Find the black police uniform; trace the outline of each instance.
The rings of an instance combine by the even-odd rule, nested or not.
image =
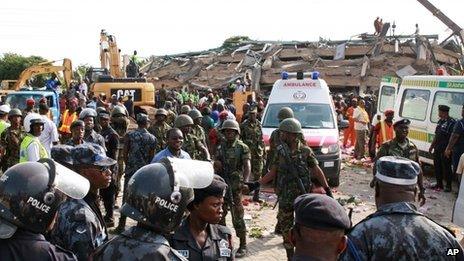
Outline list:
[[[116,193],[118,189],[118,184],[119,180],[118,175],[118,164],[115,164],[111,169],[113,175],[110,186],[99,191],[101,197],[105,208],[105,221],[109,226],[113,219],[113,209],[115,205],[116,197]],[[105,141],[106,149],[107,149],[106,154],[109,157],[116,160],[118,156],[119,137],[116,131],[110,126],[104,129],[102,128],[100,135],[102,135]]]
[[[445,179],[447,188],[450,189],[452,180],[452,159],[445,156],[444,153],[448,144],[451,135],[453,131],[456,120],[450,117],[446,119],[440,119],[437,124],[435,132],[435,146],[433,155],[434,161],[435,174],[437,181],[437,186],[443,188],[443,178]],[[449,111],[449,107],[441,105],[439,107],[440,110]]]
[[[182,255],[189,260],[201,261],[226,260],[233,260],[233,253],[231,243],[232,234],[230,229],[224,226],[216,224],[208,224],[206,231],[208,231],[208,236],[203,247],[199,247],[195,239],[190,232],[189,223],[189,219],[186,219],[172,237],[171,236],[170,243],[171,247],[177,250]]]
[[[78,260],[73,253],[62,248],[54,245],[48,242],[43,235],[31,232],[18,228],[14,235],[10,238],[0,240],[0,258],[2,261],[19,260],[38,260],[43,261],[48,260],[65,261]]]

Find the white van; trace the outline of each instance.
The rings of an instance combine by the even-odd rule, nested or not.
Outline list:
[[[419,150],[420,161],[433,165],[433,157],[428,151],[434,136],[435,130],[438,120],[438,105],[448,105],[450,108],[450,116],[456,119],[461,119],[461,110],[464,103],[464,76],[441,76],[433,75],[429,76],[407,76],[403,79],[399,88],[393,84],[387,84],[381,85],[379,95],[378,112],[383,112],[391,106],[391,99],[396,93],[395,103],[393,107],[395,112],[394,121],[405,118],[411,121],[410,129],[408,137],[415,143]]]
[[[329,92],[329,88],[324,80],[320,79],[318,72],[306,73],[299,73],[298,76],[289,74],[284,72],[281,79],[277,80],[274,84],[266,107],[264,111],[262,123],[263,135],[266,146],[269,146],[269,139],[271,134],[279,125],[277,114],[282,107],[289,107],[294,111],[295,118],[299,120],[302,126],[305,140],[314,152],[324,173],[328,179],[329,185],[334,186],[338,186],[341,161],[341,154],[339,146],[339,132],[336,119],[336,112]]]

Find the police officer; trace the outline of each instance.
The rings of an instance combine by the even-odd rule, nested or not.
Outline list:
[[[161,260],[165,261],[176,260],[187,260],[170,246],[169,242],[163,235],[173,232],[181,222],[188,205],[193,199],[193,188],[203,188],[212,183],[213,171],[211,163],[180,159],[170,160],[166,158],[159,163],[150,164],[139,169],[130,179],[127,189],[127,199],[122,207],[121,212],[138,222],[136,226],[130,228],[98,249],[93,256],[93,260],[113,261],[115,257],[121,260]],[[181,169],[189,171],[173,171],[173,169]]]
[[[155,137],[148,132],[147,128],[150,121],[147,115],[140,112],[136,117],[137,119],[138,128],[127,133],[124,139],[124,145],[123,156],[125,160],[125,165],[126,165],[124,177],[124,187],[123,200],[125,203],[127,183],[132,175],[140,168],[150,163],[153,157],[157,141]],[[121,214],[118,226],[115,230],[116,234],[124,231],[126,220],[126,216]]]
[[[24,120],[24,126],[26,134],[22,141],[20,145],[20,149],[19,162],[36,161],[42,158],[48,158],[49,156],[47,151],[41,142],[40,143],[39,137],[43,131],[45,122],[41,115],[34,113],[29,113]]]
[[[73,122],[70,127],[71,135],[70,139],[65,143],[66,145],[75,146],[85,143],[84,139],[85,127],[85,123],[81,120],[77,120]]]
[[[166,121],[168,113],[165,109],[157,109],[155,113],[155,120],[156,120],[148,129],[149,132],[156,137],[157,141],[157,144],[155,149],[155,153],[157,153],[165,148],[165,147],[167,143],[167,131],[171,128],[169,124],[166,123]]]
[[[320,194],[313,193],[301,195],[294,201],[295,217],[295,223],[291,231],[291,240],[295,248],[295,253],[293,257],[294,261],[313,260],[337,260],[339,255],[346,249],[347,243],[347,239],[344,232],[351,227],[351,222],[343,207],[334,199]]]
[[[395,138],[382,144],[378,152],[374,162],[378,159],[384,156],[395,156],[407,158],[418,163],[419,164],[418,150],[415,144],[410,141],[407,137],[409,133],[410,120],[406,119],[402,119],[395,122],[393,126],[395,133]],[[420,205],[424,205],[426,200],[425,195],[425,189],[423,185],[423,175],[421,170],[418,178],[419,194]],[[376,165],[374,165],[373,171],[374,177],[376,173]],[[371,182],[371,187],[373,187],[375,178]]]
[[[19,163],[20,145],[26,134],[22,125],[22,114],[20,109],[14,108],[8,114],[8,118],[11,125],[1,134],[0,139],[0,143],[1,149],[3,153],[2,160],[2,171],[4,172],[10,167],[18,163]]]
[[[251,154],[251,171],[254,181],[258,181],[261,176],[263,168],[264,149],[265,149],[263,137],[261,123],[257,119],[257,108],[255,107],[248,112],[248,119],[243,122],[240,127],[241,131],[241,138],[244,143],[250,148]],[[259,189],[255,189],[253,197],[253,201],[259,202]]]
[[[224,180],[216,174],[211,184],[206,188],[194,190],[194,199],[187,207],[190,214],[172,236],[170,242],[172,247],[189,260],[234,260],[232,240],[232,233],[229,228],[218,224],[222,217],[223,212],[222,207],[227,186]]]
[[[192,134],[192,128],[194,123],[191,117],[185,114],[182,114],[175,118],[174,126],[182,131],[184,138],[183,144],[182,145],[182,149],[188,153],[192,159],[199,159],[202,154],[206,155],[206,159],[210,159],[209,151],[197,137]]]
[[[7,261],[14,260],[77,260],[73,253],[48,242],[43,235],[47,232],[55,219],[55,214],[67,196],[74,198],[82,198],[89,190],[89,182],[76,173],[62,166],[57,166],[51,159],[43,159],[38,162],[28,162],[16,165],[8,169],[2,176],[0,180],[0,258]]]
[[[236,253],[236,257],[242,257],[247,254],[246,233],[246,229],[244,219],[243,220],[244,212],[242,201],[242,194],[243,182],[248,182],[251,170],[251,163],[250,165],[251,156],[249,147],[239,139],[240,131],[239,124],[234,120],[227,120],[223,123],[221,131],[222,131],[226,140],[221,143],[217,149],[216,159],[215,163],[216,169],[225,180],[228,186],[228,195],[223,208],[224,210],[224,215],[220,224],[225,225],[225,218],[229,207],[231,209],[232,221],[236,234],[240,241],[240,245]]]
[[[434,161],[434,165],[435,175],[437,182],[432,188],[435,189],[443,189],[443,177],[446,182],[446,188],[443,190],[446,192],[450,192],[452,187],[452,162],[451,158],[445,156],[445,151],[452,133],[456,120],[449,116],[450,107],[446,105],[438,105],[438,114],[439,120],[436,127],[435,134],[434,138],[429,149],[429,153],[433,153]]]
[[[101,146],[106,150],[105,143],[105,139],[99,134],[94,130],[96,117],[97,117],[97,114],[95,110],[91,108],[85,108],[80,112],[79,116],[79,120],[80,120],[84,121],[85,125],[84,141],[97,144]]]
[[[417,193],[416,185],[418,181],[418,176],[421,171],[420,164],[405,158],[393,156],[380,157],[376,162],[375,189],[375,199],[377,211],[356,225],[347,236],[353,245],[344,255],[342,260],[428,260],[432,259],[447,260],[464,260],[463,250],[454,236],[447,230],[418,211],[414,204]],[[447,249],[458,249],[459,253],[455,257],[447,256]]]
[[[71,147],[67,145],[59,145],[52,148],[52,156],[58,161],[70,167],[90,182],[90,189],[83,199],[68,199],[60,207],[55,225],[51,233],[51,241],[71,251],[77,256],[78,260],[87,260],[92,252],[99,246],[109,239],[105,223],[99,207],[98,193],[99,189],[106,188],[110,185],[111,179],[111,172],[109,168],[114,165],[117,161],[107,157],[103,147],[93,143],[85,143],[75,147]],[[71,157],[71,161],[66,158],[69,153]]]
[[[117,195],[117,185],[119,181],[117,173],[117,163],[111,168],[112,176],[111,183],[108,188],[104,188],[100,190],[100,195],[104,204],[105,210],[105,215],[104,219],[107,227],[114,227],[113,212]],[[105,144],[107,149],[106,154],[109,158],[116,159],[118,158],[119,137],[115,130],[109,125],[110,117],[109,112],[103,111],[98,114],[99,124],[101,127],[101,134],[105,140]]]
[[[279,208],[277,216],[278,221],[281,226],[284,246],[286,250],[288,259],[292,258],[294,250],[288,234],[293,224],[294,216],[293,201],[300,195],[310,192],[311,188],[311,178],[316,179],[319,184],[322,185],[327,195],[332,196],[332,194],[324,174],[320,168],[317,160],[311,149],[299,140],[298,138],[302,133],[301,125],[299,121],[293,118],[287,118],[280,123],[279,127],[280,139],[282,143],[278,148],[270,164],[271,168],[268,174],[261,179],[260,183],[264,184],[276,178],[276,187],[279,204]]]

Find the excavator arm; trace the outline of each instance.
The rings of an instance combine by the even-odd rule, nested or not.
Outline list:
[[[110,75],[114,78],[120,78],[124,77],[123,73],[121,69],[121,65],[120,50],[117,45],[116,38],[114,35],[108,35],[103,29],[100,34],[100,54],[101,68],[105,68],[109,70]]]
[[[65,58],[63,61],[63,65],[59,66],[53,65],[54,61],[41,63],[30,67],[21,72],[18,80],[15,84],[13,88],[16,91],[26,84],[26,81],[32,77],[43,74],[53,73],[62,71],[66,87],[69,87],[72,79],[72,63],[70,59]]]
[[[440,10],[427,0],[416,0],[421,4],[427,9],[435,16],[453,31],[453,34],[458,36],[460,39],[462,44],[464,45],[464,31],[461,27],[448,17]]]

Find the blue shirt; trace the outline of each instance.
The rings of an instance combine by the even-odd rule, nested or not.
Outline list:
[[[162,159],[168,157],[175,157],[181,159],[191,159],[190,155],[185,151],[183,150],[180,151],[180,153],[179,157],[173,155],[170,150],[167,147],[163,150],[162,150],[155,155],[152,160],[151,163],[155,163],[160,161]]]
[[[464,152],[464,118],[458,121],[457,121],[454,127],[453,133],[458,135],[460,136],[453,149],[457,152],[461,153]]]

